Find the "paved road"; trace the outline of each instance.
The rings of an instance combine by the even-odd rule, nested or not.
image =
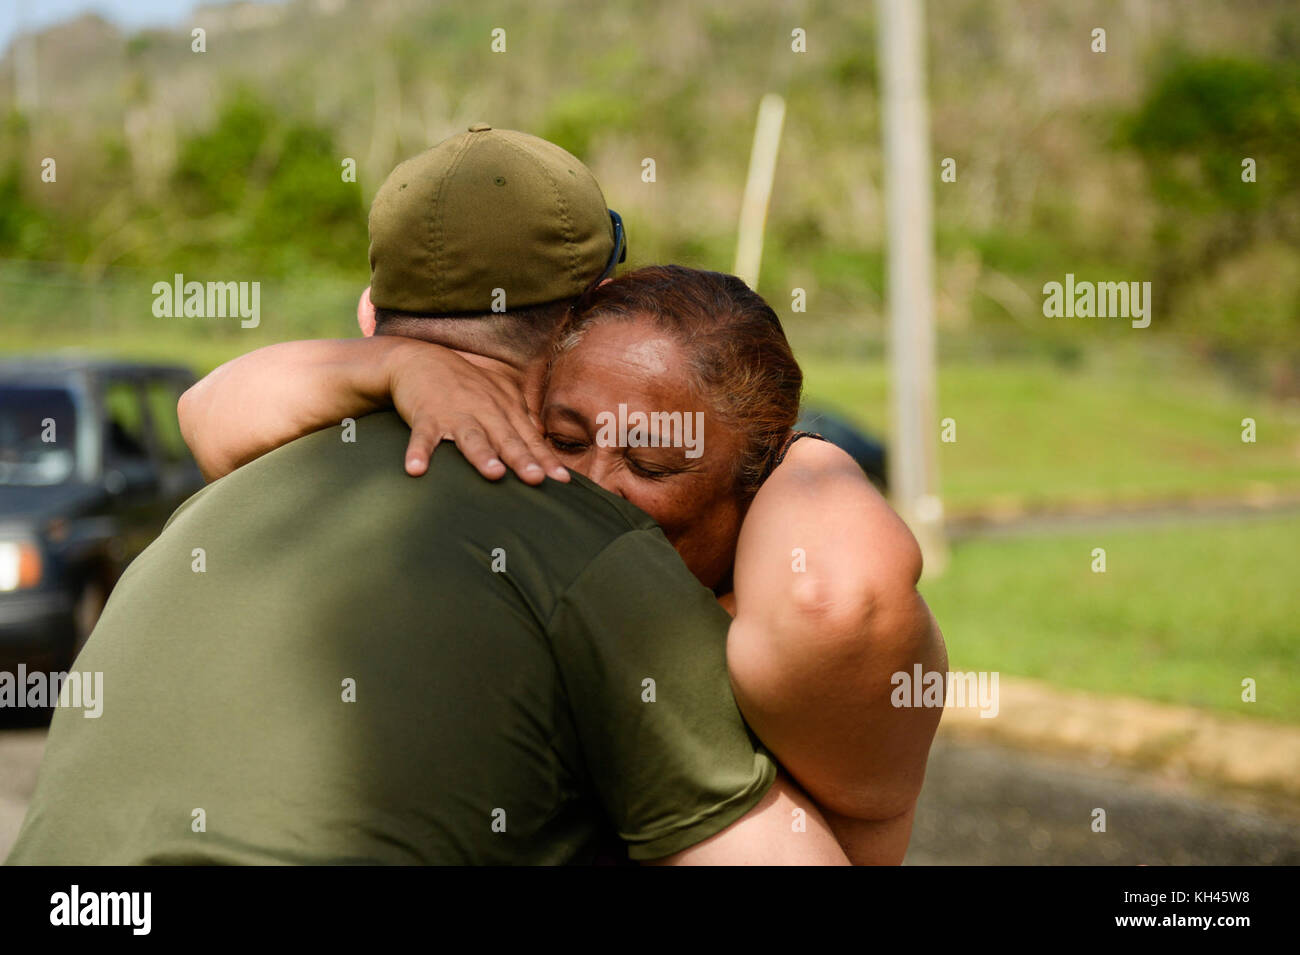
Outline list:
[[[907,860],[908,864],[1300,864],[1300,815],[1292,817],[1210,799],[1155,779],[1115,769],[1096,769],[1079,760],[1030,754],[993,745],[958,743],[940,738],[933,751]],[[6,854],[22,820],[44,746],[44,729],[0,729],[0,857]],[[1107,832],[1091,831],[1092,811],[1099,806],[1107,811]]]
[[[1047,756],[985,744],[958,743],[940,738],[933,749],[907,860],[907,864],[1225,865],[1300,864],[1300,817],[1206,796],[1189,787],[1117,768],[1097,769],[1079,758]],[[1092,832],[1093,809],[1106,810],[1106,832]]]
[[[0,860],[6,855],[17,834],[29,799],[35,785],[36,773],[44,749],[45,729],[16,729],[2,728],[0,732]],[[10,719],[6,726],[12,726],[14,722]],[[11,714],[0,714],[7,719]]]

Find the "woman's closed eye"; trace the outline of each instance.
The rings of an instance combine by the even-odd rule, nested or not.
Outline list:
[[[640,477],[652,480],[659,480],[680,472],[675,470],[655,467],[646,465],[628,454],[625,458],[631,471]]]
[[[626,452],[622,457],[629,470],[638,477],[648,480],[661,480],[683,472],[688,469],[661,465],[640,460]],[[590,440],[548,432],[544,438],[559,455],[573,455],[585,453],[591,445]]]
[[[553,433],[546,433],[545,439],[558,453],[572,454],[581,453],[587,449],[589,442],[584,439],[577,439],[563,436]]]

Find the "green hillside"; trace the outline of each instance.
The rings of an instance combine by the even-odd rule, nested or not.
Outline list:
[[[284,4],[201,7],[192,20],[206,31],[206,52],[193,52],[188,29],[124,35],[93,16],[46,31],[34,39],[36,91],[19,100],[12,50],[0,66],[0,102],[11,107],[0,125],[0,259],[69,263],[80,281],[141,270],[152,281],[178,271],[232,278],[359,282],[365,279],[365,211],[376,187],[396,161],[480,119],[550,137],[588,161],[629,226],[632,265],[667,260],[730,270],[739,202],[758,98],[770,89],[784,93],[788,106],[760,286],[801,337],[829,350],[882,335],[883,207],[873,5],[849,0],[772,3],[495,2],[439,4],[401,0],[299,0]],[[1279,393],[1300,392],[1300,269],[1293,268],[1299,239],[1300,8],[1285,0],[1129,4],[1111,0],[1045,4],[1021,0],[933,0],[928,6],[941,332],[960,349],[968,334],[1015,348],[1077,348],[1129,332],[1119,326],[1054,324],[1041,316],[1042,284],[1071,272],[1085,278],[1154,282],[1153,336],[1173,336],[1223,363],[1240,363]],[[942,158],[956,160],[957,182],[938,182]],[[796,286],[808,292],[807,314],[789,312]],[[1257,182],[1241,182],[1241,157],[1256,160]],[[1107,52],[1091,52],[1090,34],[1107,29]],[[56,159],[57,181],[41,181],[41,160]],[[342,181],[343,160],[356,160],[357,182]],[[790,49],[795,28],[806,31],[807,52]],[[505,30],[505,52],[492,52],[492,30]],[[641,180],[646,158],[655,161],[655,182]],[[3,285],[0,305],[9,305],[15,286]]]

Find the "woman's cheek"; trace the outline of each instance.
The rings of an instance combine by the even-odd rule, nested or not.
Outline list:
[[[651,516],[658,523],[671,543],[675,544],[689,524],[689,520],[684,520],[680,501],[663,493],[661,489],[643,486],[645,482],[636,481],[637,486],[626,495],[629,501]]]

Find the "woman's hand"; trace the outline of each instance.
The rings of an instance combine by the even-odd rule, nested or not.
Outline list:
[[[182,433],[205,477],[212,481],[289,441],[394,404],[413,430],[407,456],[407,473],[422,474],[437,443],[449,438],[486,478],[499,479],[509,465],[527,484],[540,484],[548,473],[559,481],[569,476],[544,441],[525,404],[518,380],[506,370],[475,364],[453,351],[433,344],[393,335],[352,340],[287,342],[258,349],[219,367],[184,393],[177,407]]]
[[[508,465],[525,483],[538,484],[547,476],[566,482],[570,475],[543,439],[540,422],[529,409],[516,377],[504,370],[477,365],[456,352],[434,344],[411,341],[411,347],[393,350],[388,357],[388,387],[394,407],[413,431],[406,454],[406,471],[413,476],[422,476],[437,445],[443,440],[453,440],[462,454],[485,477],[495,481],[504,475]]]

